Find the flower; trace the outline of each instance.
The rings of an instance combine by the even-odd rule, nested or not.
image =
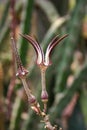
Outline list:
[[[23,66],[20,58],[18,53],[15,41],[13,37],[11,35],[11,40],[13,52],[15,57],[15,60],[17,64],[17,69],[18,67],[16,75],[17,76],[20,78],[25,78],[28,73],[28,69],[27,71]]]
[[[26,94],[27,95],[29,104],[32,105],[36,104],[36,100],[35,96],[31,93],[31,91],[29,87],[29,84],[27,83],[26,76],[28,74],[28,70],[23,67],[20,57],[18,53],[15,41],[16,40],[12,37],[14,36],[11,36],[11,40],[13,52],[15,57],[15,60],[17,64],[17,71],[16,76],[18,76],[21,80],[25,90]]]
[[[59,35],[55,36],[51,42],[49,44],[46,50],[45,56],[44,53],[40,45],[37,40],[32,37],[28,35],[19,34],[24,38],[29,42],[31,43],[35,50],[37,55],[37,59],[36,62],[39,66],[43,67],[47,67],[46,68],[50,65],[51,65],[50,57],[51,53],[57,44],[61,43],[59,42],[61,41],[69,35],[66,34],[59,38]]]

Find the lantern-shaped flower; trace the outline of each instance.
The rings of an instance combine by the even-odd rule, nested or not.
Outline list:
[[[60,43],[60,41],[62,41],[65,37],[69,36],[67,34],[59,38],[59,36],[54,37],[54,38],[49,44],[46,50],[46,51],[45,55],[40,45],[37,40],[32,37],[28,35],[19,34],[24,38],[30,43],[31,43],[35,50],[37,55],[37,59],[36,62],[39,67],[40,67],[41,73],[41,80],[42,88],[41,97],[42,101],[44,104],[44,112],[46,112],[48,98],[48,94],[46,90],[46,85],[45,76],[45,72],[49,65],[51,65],[51,60],[50,59],[51,53],[56,45]]]
[[[46,50],[45,56],[44,53],[40,45],[37,40],[32,37],[28,35],[19,34],[21,35],[21,36],[27,40],[28,40],[29,43],[31,43],[35,50],[37,55],[37,58],[36,63],[40,66],[48,67],[51,63],[50,59],[50,55],[56,45],[60,43],[60,41],[62,41],[65,37],[69,36],[67,34],[59,38],[59,36],[56,36],[49,44]]]

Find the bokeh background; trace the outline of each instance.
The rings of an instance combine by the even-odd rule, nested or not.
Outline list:
[[[41,80],[40,71],[36,63],[36,57],[35,52],[31,45],[27,43],[24,39],[20,37],[19,33],[32,35],[36,37],[41,45],[45,52],[47,46],[51,40],[54,36],[58,35],[62,36],[64,34],[70,35],[62,42],[56,47],[51,56],[52,64],[48,69],[46,73],[46,84],[49,95],[48,110],[52,124],[55,124],[63,128],[63,130],[87,130],[87,0],[16,0],[15,7],[15,16],[16,21],[15,30],[15,34],[17,46],[23,64],[29,71],[28,80],[31,88],[41,105],[42,105],[40,98],[41,86]],[[11,30],[10,27],[12,15],[10,11],[11,0],[0,0],[0,130],[40,130],[44,129],[44,124],[39,122],[41,119],[29,108],[29,104],[27,98],[20,80],[16,76],[15,78],[16,66],[12,54],[10,35]]]

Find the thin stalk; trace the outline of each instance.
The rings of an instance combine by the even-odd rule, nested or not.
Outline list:
[[[31,94],[30,95],[31,92],[27,83],[26,79],[24,78],[21,79],[21,80],[23,84],[24,88],[25,91],[28,98],[30,98]]]
[[[46,70],[43,70],[42,68],[41,73],[41,78],[42,90],[45,91],[46,91],[46,81],[45,76]]]
[[[47,109],[48,95],[46,88],[46,81],[45,77],[46,69],[43,69],[42,67],[41,72],[41,81],[42,89],[41,98],[44,106],[44,110],[43,110],[46,114]]]
[[[57,130],[56,126],[52,126],[52,125],[49,120],[49,116],[47,115],[44,117],[45,127],[46,128],[49,130]]]

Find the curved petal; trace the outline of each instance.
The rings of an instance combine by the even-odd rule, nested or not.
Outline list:
[[[52,45],[53,44],[59,39],[59,35],[58,35],[56,36],[55,36],[49,44],[47,48],[50,48]]]
[[[19,69],[22,65],[22,63],[19,55],[17,49],[15,41],[13,37],[11,35],[11,40],[12,48],[15,58],[17,65],[17,66]]]
[[[21,35],[21,36],[27,40],[29,41],[27,42],[30,42],[34,48],[36,52],[37,56],[37,64],[39,64],[43,62],[44,56],[43,52],[40,46],[37,41],[38,40],[36,40],[30,36],[28,35],[19,34]]]
[[[17,64],[18,69],[17,70],[16,76],[20,77],[21,78],[27,77],[25,76],[28,74],[28,70],[26,70],[23,66],[19,55],[17,49],[15,41],[13,37],[11,35],[11,40],[13,52],[14,54],[15,60]]]
[[[49,58],[51,53],[56,45],[58,45],[60,42],[61,41],[68,36],[67,34],[59,38],[59,35],[54,38],[50,43],[47,48],[45,56],[45,64],[48,65],[50,64],[50,59]]]

